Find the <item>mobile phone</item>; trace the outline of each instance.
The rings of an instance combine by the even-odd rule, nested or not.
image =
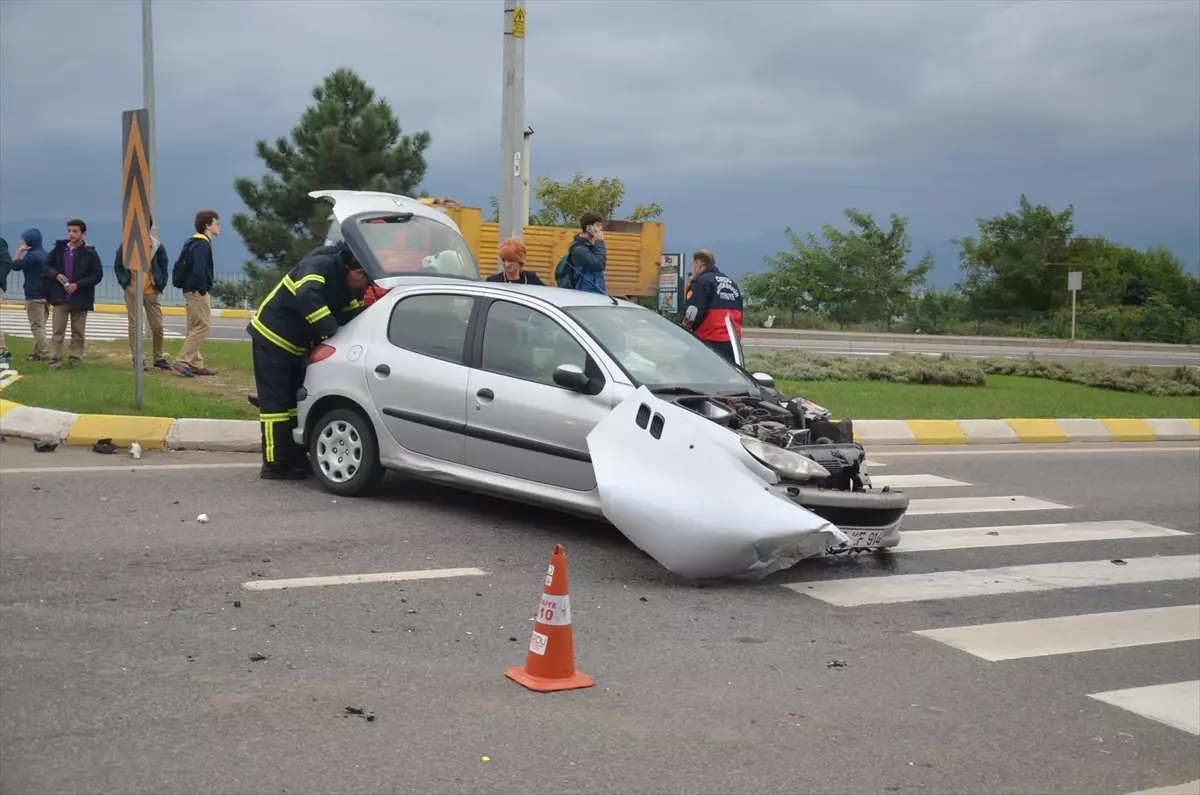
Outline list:
[[[590,235],[594,235],[596,232],[596,227],[594,224],[590,224],[585,228],[585,232]]]

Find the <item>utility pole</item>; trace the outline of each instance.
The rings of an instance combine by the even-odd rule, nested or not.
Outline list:
[[[524,131],[525,77],[524,70],[526,13],[524,0],[505,0],[502,82],[502,99],[501,174],[499,198],[499,242],[511,237],[522,239],[524,226],[520,223],[520,208],[524,193],[523,178],[526,166],[522,161],[522,151],[524,147]]]

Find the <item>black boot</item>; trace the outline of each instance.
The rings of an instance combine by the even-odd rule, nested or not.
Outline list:
[[[260,478],[268,480],[302,480],[307,478],[307,472],[286,464],[278,463],[263,463],[260,470]]]

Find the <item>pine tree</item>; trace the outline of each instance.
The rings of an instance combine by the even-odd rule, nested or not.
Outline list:
[[[257,182],[245,176],[234,181],[235,190],[250,212],[234,214],[231,222],[256,260],[245,263],[246,285],[221,281],[213,291],[226,304],[259,301],[303,255],[323,242],[328,227],[329,203],[308,197],[309,191],[329,189],[381,191],[413,196],[426,172],[425,151],[432,141],[428,130],[402,136],[400,125],[386,99],[376,97],[374,90],[351,69],[343,68],[330,73],[311,93],[316,104],[309,106],[291,132],[292,141],[280,136],[272,146],[265,140],[256,141],[256,153],[270,171]]]

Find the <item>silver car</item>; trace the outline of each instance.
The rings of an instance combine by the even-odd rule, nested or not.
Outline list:
[[[818,406],[777,393],[770,378],[732,365],[689,333],[650,309],[617,298],[564,289],[484,282],[458,229],[446,215],[404,197],[331,191],[317,194],[335,201],[330,239],[344,239],[379,284],[390,291],[337,333],[313,349],[300,397],[296,441],[308,449],[316,479],[331,493],[352,496],[370,492],[388,471],[608,521],[666,568],[691,581],[730,577],[758,579],[806,557],[895,547],[909,498],[901,492],[871,490],[862,447],[853,442],[850,422],[835,422]]]

